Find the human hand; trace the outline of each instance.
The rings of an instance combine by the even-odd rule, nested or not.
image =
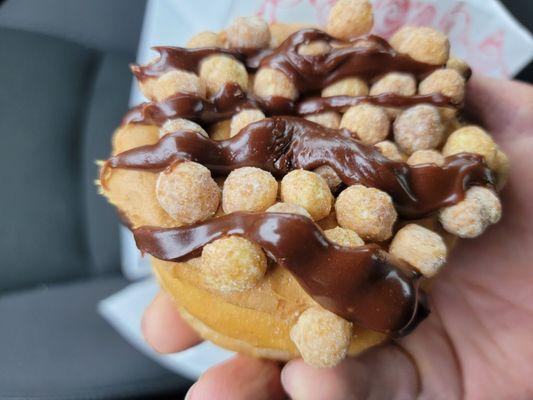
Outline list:
[[[324,369],[313,368],[300,360],[291,361],[281,368],[278,363],[239,356],[207,371],[189,391],[188,399],[269,399],[286,398],[286,393],[293,399],[519,399],[533,398],[533,346],[530,341],[533,328],[533,222],[533,185],[533,118],[533,85],[475,76],[469,83],[467,106],[493,136],[510,158],[511,168],[509,182],[501,194],[504,207],[502,220],[478,239],[462,241],[453,253],[449,263],[433,284],[430,294],[431,315],[410,335],[398,341],[372,349],[355,358],[347,359],[334,368]],[[196,333],[181,319],[170,298],[161,292],[147,310],[143,322],[143,331],[147,341],[160,353],[169,353],[183,350],[201,341]]]

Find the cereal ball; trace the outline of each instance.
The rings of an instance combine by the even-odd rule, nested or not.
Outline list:
[[[410,165],[426,164],[431,163],[440,166],[444,165],[445,160],[441,153],[437,151],[433,150],[417,150],[407,159],[407,163]]]
[[[195,48],[216,47],[224,47],[224,43],[219,34],[209,31],[204,31],[195,35],[188,41],[187,46],[189,48]]]
[[[242,167],[231,172],[227,177],[224,183],[222,194],[222,206],[225,213],[231,213],[237,211],[263,211],[276,202],[278,188],[278,184],[272,174],[266,171],[253,167]]]
[[[367,96],[369,91],[367,83],[363,80],[359,78],[355,77],[349,77],[337,81],[329,85],[322,90],[321,97],[328,97],[345,95],[348,96]]]
[[[371,86],[370,95],[378,95],[386,93],[393,93],[405,96],[411,96],[416,94],[416,81],[413,74],[392,72],[384,75]]]
[[[328,128],[338,129],[340,124],[341,118],[338,112],[331,111],[327,111],[322,113],[307,115],[306,114],[305,119],[316,123]]]
[[[234,115],[231,120],[230,131],[230,137],[232,137],[239,133],[241,129],[254,122],[256,122],[265,118],[265,116],[263,112],[259,110],[255,109],[245,109]]]
[[[361,236],[364,240],[373,241],[383,241],[389,239],[392,234],[392,229],[397,218],[397,214],[390,196],[384,192],[374,188],[368,188],[362,185],[354,185],[347,188],[340,193],[335,204],[335,208],[338,222],[341,227],[353,230]]]
[[[327,33],[339,39],[348,39],[368,33],[372,29],[373,23],[373,13],[371,3],[367,0],[338,0],[332,8],[328,17],[326,28]]]
[[[497,180],[497,189],[500,190],[504,187],[508,179],[510,165],[508,157],[502,150],[498,150],[496,156],[496,162],[495,169]]]
[[[454,103],[459,103],[463,101],[465,93],[465,80],[455,69],[438,69],[425,78],[419,85],[419,93],[423,95],[435,93],[440,93],[451,98]]]
[[[214,55],[202,60],[200,67],[200,77],[206,86],[207,95],[211,96],[220,90],[225,83],[232,82],[239,84],[245,91],[247,89],[248,79],[248,75],[244,65],[230,56],[224,55]]]
[[[354,247],[363,246],[364,242],[354,230],[347,229],[340,227],[336,227],[331,229],[325,230],[324,233],[328,240],[339,245],[349,247]]]
[[[298,205],[289,203],[282,202],[278,202],[266,209],[266,212],[287,213],[303,215],[311,219],[311,216],[306,209]]]
[[[271,68],[260,68],[257,73],[254,82],[254,93],[260,97],[268,97],[277,96],[294,100],[298,97],[298,90],[292,81],[282,72]]]
[[[332,192],[336,191],[342,183],[341,179],[333,168],[328,165],[324,165],[314,169],[313,173],[314,172],[323,178],[328,186]]]
[[[300,169],[292,171],[283,177],[281,184],[281,199],[285,202],[302,206],[308,211],[314,220],[319,220],[327,216],[331,209],[333,197],[327,184],[319,175],[312,172]]]
[[[207,133],[201,126],[196,123],[192,121],[181,118],[177,118],[175,119],[168,120],[162,125],[159,133],[161,137],[169,133],[176,132],[176,131],[185,130],[198,132],[204,136],[209,137]]]
[[[463,60],[453,56],[450,56],[446,64],[446,68],[453,69],[457,71],[460,75],[466,79],[468,79],[469,78],[471,74],[471,70],[468,64]]]
[[[421,104],[407,109],[401,113],[394,123],[394,137],[397,144],[404,153],[411,154],[418,150],[424,150],[436,148],[441,142],[444,135],[444,128],[437,108],[426,104]]]
[[[168,72],[167,72],[157,78],[147,78],[149,79],[139,81],[139,85],[140,89],[146,97],[153,101],[162,101],[167,98],[178,93],[189,93],[205,97],[206,92],[205,85],[201,81],[196,74],[187,71],[179,70],[173,70]]]
[[[230,138],[231,126],[231,119],[226,119],[228,120],[223,120],[216,123],[212,125],[209,129],[209,135],[211,139],[219,141],[222,140],[226,140]]]
[[[350,131],[365,144],[375,144],[385,139],[389,135],[390,123],[389,119],[383,108],[369,104],[360,104],[356,106],[350,107],[341,119],[340,127],[348,129]]]
[[[262,18],[256,16],[236,18],[230,26],[226,29],[229,46],[233,48],[264,48],[268,47],[271,39],[270,30],[268,25]]]
[[[257,285],[263,277],[267,268],[267,260],[265,254],[259,246],[242,237],[231,236],[225,238],[219,239],[203,247],[201,261],[201,265],[204,281],[209,287],[222,292],[238,292],[250,289]]]
[[[408,263],[414,267],[426,277],[433,277],[445,263],[447,255],[447,248],[441,236],[434,232],[426,228],[416,224],[408,224],[399,230],[393,239],[389,250],[392,255]]]
[[[333,313],[322,308],[317,307],[309,308],[300,315],[296,323],[292,328],[290,332],[290,337],[298,349],[302,357],[306,363],[315,367],[331,367],[337,364],[346,357],[350,343],[352,334],[352,324]]]
[[[489,225],[498,222],[501,216],[501,204],[499,198],[492,190],[482,187],[472,187],[467,192],[464,200],[452,206],[442,209],[439,215],[439,219],[445,230],[453,234],[462,238],[473,238],[482,234]]]
[[[306,29],[312,27],[312,25],[299,23],[280,23],[274,22],[270,24],[271,39],[270,44],[270,48],[276,48],[291,35],[296,32],[302,29]]]
[[[426,63],[436,65],[441,65],[446,63],[448,59],[450,45],[447,37],[443,33],[428,27],[424,27],[404,26],[391,37],[389,42],[394,49],[401,53],[405,53],[415,60]]]
[[[387,140],[380,142],[375,144],[379,151],[387,158],[393,161],[400,162],[404,162],[408,157],[400,151],[398,147],[394,142]]]
[[[319,41],[314,41],[307,44],[301,44],[298,48],[298,54],[305,56],[312,56],[321,55],[327,53],[331,50],[331,46],[327,41],[317,40]]]
[[[220,190],[218,186],[211,176],[210,172],[206,167],[194,162],[182,162],[173,164],[159,174],[156,184],[156,194],[158,202],[164,210],[180,224],[191,224],[205,219],[213,215],[217,210],[220,200]]]
[[[444,156],[448,156],[460,153],[471,153],[478,154],[484,157],[487,164],[492,170],[496,169],[497,163],[497,153],[498,149],[496,144],[490,135],[485,132],[482,128],[470,125],[461,128],[452,133],[448,138],[442,150]]]

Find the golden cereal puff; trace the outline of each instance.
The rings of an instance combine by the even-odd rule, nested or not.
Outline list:
[[[282,72],[271,68],[260,68],[256,75],[254,82],[254,92],[257,96],[265,98],[276,96],[294,100],[298,97],[298,90],[292,81]]]
[[[202,165],[194,162],[179,162],[171,165],[158,175],[156,186],[156,195],[160,205],[170,216],[176,220],[178,224],[190,224],[204,220],[214,215],[218,207],[220,200],[220,190],[216,182],[212,179],[210,171]]]
[[[222,206],[225,213],[230,213],[238,211],[243,211],[256,212],[265,210],[276,202],[278,188],[278,184],[271,173],[254,167],[242,167],[231,172],[225,180],[222,195]]]
[[[449,51],[450,47],[448,39],[443,33],[432,28],[424,27],[404,26],[397,31],[390,39],[391,46],[400,53],[405,53],[417,61],[435,65],[442,65],[446,63],[449,57]]]
[[[230,82],[238,84],[243,90],[247,90],[248,78],[247,70],[243,64],[230,56],[224,55],[214,55],[202,60],[200,67],[200,78],[205,85],[207,94],[209,96],[216,94],[225,84]]]
[[[373,12],[371,3],[367,0],[338,0],[332,8],[327,20],[326,31],[331,35],[339,39],[348,39],[368,33],[372,29],[373,23]]]
[[[270,30],[268,25],[262,18],[255,16],[250,17],[237,17],[226,30],[228,43],[231,48],[240,48],[251,49],[268,47],[271,39]]]
[[[308,171],[299,169],[290,172],[284,176],[281,182],[281,197],[284,202],[292,203],[303,207],[309,212],[314,220],[319,220],[325,217],[330,213],[333,197],[329,188],[325,180],[315,173]]]
[[[335,209],[338,223],[341,227],[353,230],[364,240],[377,242],[389,239],[392,235],[392,229],[397,219],[397,214],[390,196],[384,192],[374,188],[368,188],[362,185],[354,185],[347,188],[340,193],[335,204]]]

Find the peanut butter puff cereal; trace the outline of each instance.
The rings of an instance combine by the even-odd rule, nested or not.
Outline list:
[[[489,132],[464,120],[463,106],[471,71],[467,63],[451,55],[447,36],[431,27],[401,26],[388,40],[371,35],[374,19],[370,0],[338,0],[332,6],[325,27],[278,22],[270,24],[258,16],[236,18],[222,31],[203,31],[193,36],[184,47],[155,47],[160,56],[146,64],[131,67],[148,102],[131,109],[114,135],[112,156],[101,164],[99,189],[125,218],[140,250],[151,256],[152,267],[163,289],[168,292],[186,321],[203,337],[225,348],[253,356],[285,361],[298,357],[314,367],[328,368],[392,337],[407,335],[428,315],[425,292],[444,266],[457,238],[475,238],[501,219],[502,205],[498,194],[508,178],[510,161]]]

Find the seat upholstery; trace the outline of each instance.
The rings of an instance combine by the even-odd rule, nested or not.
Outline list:
[[[106,277],[72,283],[41,287],[27,291],[11,292],[0,297],[1,328],[0,333],[0,398],[79,399],[153,398],[159,394],[172,392],[178,398],[188,381],[159,367],[124,341],[96,312],[97,302],[126,285],[124,278]]]
[[[93,161],[108,156],[111,133],[127,107],[131,81],[128,72],[128,58],[118,54],[101,53],[63,40],[30,33],[0,28],[0,207],[2,217],[0,223],[0,398],[80,399],[153,398],[163,393],[177,396],[188,386],[189,382],[163,369],[130,346],[96,313],[97,302],[127,284],[119,273],[118,219],[113,209],[96,192],[94,180],[98,171]]]

